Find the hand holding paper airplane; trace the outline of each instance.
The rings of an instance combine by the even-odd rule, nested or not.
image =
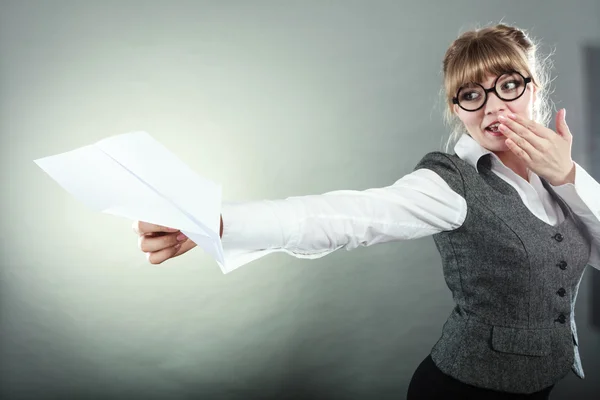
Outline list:
[[[133,221],[132,227],[133,231],[138,235],[138,246],[146,255],[149,262],[153,264],[159,264],[172,258],[177,257],[196,247],[196,243],[190,240],[179,230],[143,221]]]
[[[145,132],[134,132],[109,137],[93,144],[64,153],[35,160],[33,161],[68,192],[94,210],[152,224],[178,229],[217,261],[224,274],[228,272],[224,262],[222,243],[219,233],[222,190],[221,185],[199,176],[172,153]]]

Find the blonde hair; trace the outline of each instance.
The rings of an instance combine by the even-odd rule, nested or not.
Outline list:
[[[502,24],[467,31],[454,40],[447,50],[443,60],[443,72],[444,120],[451,130],[451,134],[444,147],[447,153],[452,143],[458,140],[463,133],[467,133],[462,123],[454,113],[452,100],[461,86],[469,82],[482,82],[489,74],[498,75],[511,70],[515,70],[527,77],[532,77],[532,82],[537,88],[536,100],[533,106],[533,119],[540,124],[547,125],[551,117],[551,106],[549,98],[549,71],[551,64],[548,57],[541,59],[538,55],[538,45],[521,29]]]

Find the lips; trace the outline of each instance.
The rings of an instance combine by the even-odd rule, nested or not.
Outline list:
[[[500,122],[496,120],[496,121],[493,122],[486,127],[485,130],[492,132],[497,133],[499,132],[498,127],[500,123]]]

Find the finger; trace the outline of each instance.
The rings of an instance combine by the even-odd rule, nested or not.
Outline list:
[[[516,134],[512,129],[501,123],[498,128],[510,141],[506,144],[511,143],[515,145],[515,149],[520,149],[527,153],[528,158],[530,159],[537,155],[539,155],[539,151],[526,139],[520,135]]]
[[[566,122],[566,109],[563,108],[563,109],[558,112],[556,118],[556,123],[557,133],[559,133],[562,137],[567,138],[571,137],[572,136],[569,128]]]
[[[143,221],[134,221],[133,228],[136,233],[140,235],[156,232],[176,232],[179,230],[177,229],[163,226]]]
[[[174,233],[165,234],[160,236],[144,235],[139,236],[138,241],[138,245],[140,249],[144,252],[154,252],[159,251],[165,248],[173,246],[187,239],[185,235],[181,233],[176,232]]]
[[[516,126],[519,126],[523,128],[537,136],[544,138],[548,138],[550,135],[547,128],[541,125],[534,121],[512,113],[508,113],[508,121],[512,121],[514,123],[510,126],[514,132]],[[502,116],[500,116],[499,119],[503,124],[507,119]]]
[[[147,260],[152,264],[160,264],[169,259],[174,257],[177,253],[181,247],[181,243],[155,252],[147,252],[146,255]]]
[[[531,158],[528,153],[516,144],[512,139],[508,138],[505,142],[511,151],[515,154],[520,158],[528,165],[532,162]]]
[[[499,130],[503,133],[503,129],[508,129],[513,132],[518,136],[524,139],[533,147],[540,152],[543,152],[546,146],[546,139],[542,138],[516,122],[502,117],[498,117],[501,122],[499,126]],[[513,138],[514,142],[518,143],[517,139]]]

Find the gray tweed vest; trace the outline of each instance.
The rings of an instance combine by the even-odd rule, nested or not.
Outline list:
[[[552,385],[572,371],[580,378],[584,378],[578,348],[574,311],[579,285],[591,251],[590,238],[584,225],[542,177],[542,182],[554,200],[558,202],[565,216],[565,221],[554,227],[540,220],[529,211],[514,188],[491,171],[491,154],[481,156],[477,170],[454,154],[431,152],[424,156],[414,169],[427,168],[439,174],[453,190],[465,198],[468,208],[466,219],[460,228],[432,235],[441,256],[444,276],[456,304],[443,327],[441,337],[431,350],[432,359],[441,371],[465,383],[484,388],[513,393],[531,393]]]

